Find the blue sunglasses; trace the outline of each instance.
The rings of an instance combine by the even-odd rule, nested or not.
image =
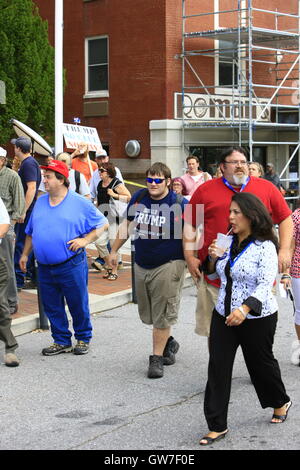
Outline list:
[[[165,182],[165,178],[153,178],[147,177],[146,180],[148,183],[152,183],[154,182],[156,184],[161,184],[164,180]]]

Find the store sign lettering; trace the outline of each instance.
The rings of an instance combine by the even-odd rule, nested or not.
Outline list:
[[[184,105],[183,110],[185,119],[189,120],[216,121],[226,121],[231,120],[235,121],[240,120],[248,120],[250,117],[250,108],[249,103],[250,101],[248,97],[243,97],[239,98],[228,95],[216,95],[184,94]],[[269,102],[265,99],[261,99],[257,98],[252,100],[252,119],[258,119],[259,121],[268,122],[270,121],[270,107],[265,105]],[[175,93],[175,119],[182,119],[182,93]]]

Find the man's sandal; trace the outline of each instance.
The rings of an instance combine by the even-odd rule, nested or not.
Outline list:
[[[107,272],[106,273],[106,274],[102,276],[104,279],[108,279],[112,271],[112,269],[110,268],[105,268]]]
[[[213,438],[209,436],[204,436],[199,442],[199,444],[203,446],[210,445],[222,439],[227,435],[228,431],[229,430],[226,430],[218,435],[217,437]]]
[[[274,413],[270,422],[272,424],[280,424],[284,422],[287,418],[288,416],[288,412],[291,406],[292,406],[292,402],[290,401],[284,405],[286,409],[286,414],[282,415],[278,415]],[[277,419],[279,421],[272,421],[273,419]]]
[[[108,276],[105,278],[110,281],[114,281],[118,279],[118,275],[110,272]]]

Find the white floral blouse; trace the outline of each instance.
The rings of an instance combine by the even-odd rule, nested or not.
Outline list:
[[[221,285],[217,302],[216,309],[219,314],[226,316],[232,311],[243,304],[248,306],[252,309],[247,316],[247,319],[253,319],[274,314],[278,309],[277,302],[272,292],[278,269],[278,259],[275,245],[270,241],[262,241],[254,240],[247,245],[245,249],[232,260],[229,259],[229,252],[227,252],[224,258],[220,258],[216,264],[216,272],[221,281]]]

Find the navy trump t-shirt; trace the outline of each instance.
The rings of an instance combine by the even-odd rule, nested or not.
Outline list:
[[[162,200],[155,200],[151,198],[148,192],[139,200],[142,189],[134,194],[127,208],[127,219],[134,222],[134,232],[135,262],[144,269],[152,269],[162,265],[172,260],[184,259],[182,243],[182,227],[183,227],[182,214],[185,206],[188,202],[184,197],[181,203],[177,202],[176,194],[171,191]]]

